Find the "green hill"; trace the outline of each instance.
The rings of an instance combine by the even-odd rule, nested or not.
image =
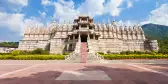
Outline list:
[[[144,30],[146,38],[151,39],[163,39],[164,37],[168,37],[168,26],[153,24],[146,24],[142,26],[143,31]]]
[[[146,24],[142,26],[143,31],[144,30],[146,38],[149,39],[154,39],[158,40],[159,46],[159,52],[164,54],[168,54],[168,26],[153,24]]]

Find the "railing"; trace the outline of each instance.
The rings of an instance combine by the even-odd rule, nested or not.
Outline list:
[[[65,60],[74,60],[79,58],[80,56],[80,44],[82,43],[78,42],[77,43],[75,49],[73,52],[66,56],[65,55]]]
[[[100,54],[95,53],[95,51],[91,48],[91,44],[92,43],[88,42],[88,48],[89,50],[87,60],[104,60],[104,57],[99,55]]]
[[[101,60],[105,60],[103,59],[105,58],[97,53],[94,54]]]
[[[65,60],[68,60],[73,57],[74,53],[74,52],[70,53],[69,55],[65,56]]]
[[[78,53],[73,52],[69,54],[70,55],[65,56],[65,60],[74,60],[79,59],[77,58],[81,55]]]

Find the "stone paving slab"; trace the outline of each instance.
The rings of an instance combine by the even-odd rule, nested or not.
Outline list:
[[[111,80],[110,76],[109,78],[108,75],[103,71],[99,71],[101,70],[97,71],[99,70],[95,71],[64,71],[60,76],[55,79],[58,80]]]

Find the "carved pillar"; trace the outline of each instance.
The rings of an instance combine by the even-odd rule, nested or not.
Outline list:
[[[79,29],[81,29],[81,25],[79,25]]]
[[[67,47],[66,48],[68,52],[69,50],[69,43],[67,43]]]
[[[95,41],[95,34],[93,34],[93,38]]]
[[[75,39],[75,35],[73,35],[73,42]]]
[[[90,40],[90,35],[88,34],[87,40]]]
[[[78,38],[78,42],[81,42],[81,37],[79,32]]]
[[[70,40],[70,36],[68,36],[68,43]]]

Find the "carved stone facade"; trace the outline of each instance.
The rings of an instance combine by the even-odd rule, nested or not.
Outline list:
[[[87,46],[89,54],[90,53],[101,52],[105,52],[109,51],[113,53],[118,53],[124,51],[153,51],[151,50],[157,51],[158,49],[158,45],[157,40],[147,40],[145,37],[144,32],[141,27],[142,26],[123,26],[119,25],[114,21],[110,23],[109,21],[108,24],[102,23],[101,25],[100,23],[96,24],[93,23],[93,19],[88,16],[80,16],[76,19],[75,19],[73,25],[72,23],[66,24],[57,24],[54,22],[50,24],[47,28],[26,28],[24,34],[24,38],[20,41],[18,50],[32,50],[38,48],[42,48],[48,50],[53,54],[67,52],[79,52],[80,54],[80,43],[83,42],[87,42]]]

